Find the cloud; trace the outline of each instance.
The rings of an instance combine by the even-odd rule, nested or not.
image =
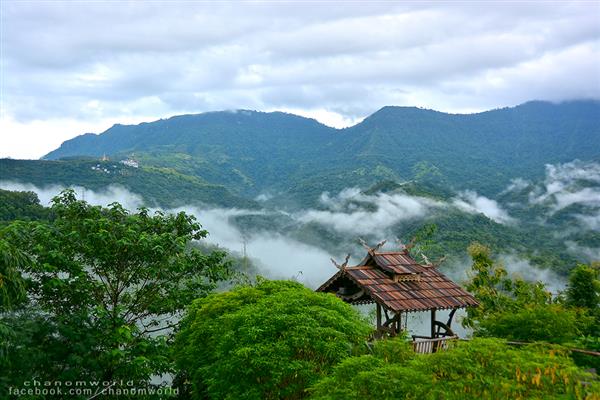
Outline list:
[[[0,181],[0,188],[5,190],[18,191],[31,191],[37,194],[41,204],[48,207],[54,197],[67,188],[75,190],[77,197],[84,200],[93,205],[97,205],[106,206],[114,202],[118,202],[125,208],[129,210],[135,210],[145,204],[142,196],[131,192],[122,186],[114,184],[110,185],[103,189],[96,191],[90,190],[80,186],[71,186],[51,185],[40,187],[32,184],[8,181]]]
[[[214,208],[202,209],[186,206],[171,211],[183,211],[195,215],[205,229],[209,230],[208,242],[241,254],[244,243],[248,257],[258,261],[263,273],[269,277],[289,279],[293,277],[311,287],[316,287],[331,276],[336,270],[329,260],[331,255],[323,250],[300,242],[275,232],[264,232],[256,234],[244,234],[230,221],[233,216],[265,214],[261,212],[247,210]]]
[[[319,248],[294,240],[276,232],[266,232],[244,235],[231,221],[232,217],[244,215],[264,215],[266,211],[245,210],[239,209],[205,208],[188,206],[164,211],[173,212],[184,211],[195,216],[202,225],[209,233],[206,241],[235,253],[239,254],[245,242],[248,257],[257,262],[262,274],[268,277],[276,279],[289,279],[294,278],[310,287],[316,288],[337,271],[330,261],[331,254]],[[134,210],[145,204],[141,196],[117,185],[111,185],[103,189],[96,191],[74,186],[78,198],[85,199],[89,204],[106,206],[111,203],[116,201],[129,210]],[[60,193],[66,187],[56,185],[41,187],[30,184],[5,181],[0,181],[0,188],[7,190],[20,191],[34,191],[40,199],[41,204],[49,205],[53,197]],[[338,258],[343,258],[338,254],[333,255]]]
[[[345,257],[337,251],[319,248],[299,241],[277,231],[266,231],[243,233],[233,221],[234,217],[256,215],[275,215],[278,211],[212,208],[208,207],[186,206],[163,211],[170,212],[184,211],[195,216],[208,232],[207,242],[222,247],[235,254],[241,254],[244,246],[247,254],[259,267],[262,274],[274,279],[297,279],[309,287],[316,288],[337,271],[330,261],[331,256],[340,261]],[[395,224],[415,218],[422,218],[432,212],[443,209],[452,205],[423,198],[398,194],[365,195],[355,188],[349,188],[333,196],[324,192],[320,199],[325,210],[308,210],[290,215],[299,226],[306,223],[317,222],[333,228],[341,232],[367,236],[375,231],[381,233]],[[145,204],[141,196],[117,185],[112,185],[97,191],[75,187],[77,195],[92,204],[105,206],[116,201],[131,211]],[[531,281],[543,281],[553,293],[564,288],[564,281],[551,271],[538,269],[514,254],[504,254],[498,257],[510,273]],[[42,204],[46,205],[65,187],[57,186],[38,187],[34,185],[4,181],[0,181],[0,188],[7,190],[32,191],[38,194]],[[470,260],[466,258],[445,266],[444,271],[453,279],[460,282],[466,279],[466,272],[470,267]],[[600,259],[600,250],[580,246],[573,242],[565,242],[570,251],[588,260]],[[358,258],[363,254],[361,249],[351,258],[351,264],[359,262]],[[346,251],[359,250],[348,241]]]
[[[273,195],[269,193],[262,193],[255,197],[255,201],[264,202],[269,200],[273,198]]]
[[[528,260],[521,258],[514,254],[501,254],[498,258],[502,263],[509,275],[515,278],[519,278],[531,282],[536,282],[538,281],[544,283],[547,289],[554,294],[564,290],[566,286],[566,282],[565,279],[549,269],[540,269],[532,265]]]
[[[381,193],[374,195],[365,195],[357,188],[350,188],[342,191],[337,195],[332,197],[327,193],[323,193],[320,198],[321,204],[327,209],[321,210],[307,210],[296,214],[294,218],[303,223],[316,222],[330,227],[340,232],[358,235],[372,235],[374,231],[381,235],[387,229],[401,222],[426,216],[433,209],[444,207],[444,203],[422,197],[418,197],[401,194],[389,194]]]
[[[576,205],[584,208],[586,212],[582,214],[574,214],[575,218],[580,222],[583,227],[593,230],[600,230],[600,163],[594,162],[583,162],[577,160],[569,163],[546,166],[546,176],[543,183],[535,187],[529,194],[529,200],[531,204],[548,206],[550,215],[571,206]]]
[[[582,246],[573,241],[566,241],[565,243],[569,251],[580,259],[584,260],[585,262],[589,262],[600,261],[600,248],[593,248],[585,246]]]
[[[532,99],[564,100],[579,97],[598,97],[600,82],[597,72],[600,62],[600,27],[596,22],[600,4],[584,2],[520,4],[496,2],[493,7],[468,2],[450,6],[442,2],[404,3],[397,2],[343,3],[343,7],[301,2],[170,2],[167,8],[160,2],[121,2],[117,4],[97,2],[27,2],[8,0],[2,2],[3,49],[2,66],[3,80],[1,131],[27,132],[23,139],[2,143],[3,152],[14,157],[38,157],[54,148],[57,139],[44,141],[44,149],[29,147],[29,138],[45,124],[56,126],[60,120],[71,126],[87,124],[87,131],[102,132],[108,120],[121,123],[144,116],[152,120],[176,114],[228,109],[294,110],[333,126],[347,126],[385,105],[412,105],[454,112],[475,111],[520,103]],[[48,135],[62,138],[68,134],[54,129]]]
[[[555,212],[569,205],[581,202],[588,203],[594,200],[589,191],[590,187],[578,190],[577,184],[581,182],[587,182],[593,184],[600,184],[600,163],[594,162],[584,162],[576,160],[568,163],[553,165],[550,164],[546,165],[546,176],[542,186],[537,188],[530,196],[530,203],[542,203],[548,201],[553,202],[555,207]],[[600,197],[596,197],[595,200],[600,201]]]
[[[511,192],[517,192],[515,193],[521,192],[530,187],[531,183],[528,181],[522,178],[514,178],[508,186],[499,194],[505,194]]]
[[[476,213],[480,213],[493,220],[498,223],[507,224],[514,223],[515,219],[509,216],[508,212],[499,205],[497,201],[488,198],[484,196],[479,195],[474,191],[468,190],[462,192],[453,200],[452,204],[458,208],[466,212],[475,214]]]

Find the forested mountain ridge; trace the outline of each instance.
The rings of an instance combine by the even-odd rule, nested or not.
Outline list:
[[[182,173],[199,176],[211,183],[222,184],[239,193],[255,195],[264,191],[285,192],[300,186],[310,187],[320,179],[327,180],[328,190],[337,190],[357,183],[368,185],[384,179],[408,180],[417,177],[443,183],[456,189],[475,189],[487,195],[499,193],[510,180],[516,177],[535,179],[543,177],[545,164],[565,162],[575,159],[588,160],[600,157],[600,101],[573,101],[556,104],[536,101],[512,107],[471,114],[450,114],[412,107],[384,107],[353,127],[342,129],[330,128],[314,120],[280,112],[270,113],[243,110],[187,115],[132,126],[116,125],[99,135],[86,134],[69,140],[43,158],[50,159],[85,155],[98,157],[104,154],[123,158],[131,154],[149,165],[174,168]]]
[[[43,187],[54,185],[67,187],[78,186],[91,190],[100,190],[112,185],[120,185],[138,194],[142,195],[148,206],[155,206],[172,208],[192,203],[199,204],[214,204],[226,207],[243,207],[252,208],[256,205],[253,201],[241,198],[231,193],[223,186],[208,183],[197,176],[188,176],[173,169],[148,166],[134,168],[117,162],[96,160],[76,159],[66,161],[0,159],[0,181],[25,183]]]
[[[0,180],[27,183],[42,187],[50,185],[79,186],[96,191],[117,183],[142,197],[147,205],[173,209],[185,205],[204,205],[242,209],[266,209],[266,215],[232,216],[230,221],[247,236],[259,232],[277,232],[335,254],[354,244],[357,235],[377,241],[383,234],[409,239],[429,223],[437,226],[429,251],[434,256],[448,255],[463,256],[470,241],[479,241],[499,252],[519,255],[538,265],[565,273],[577,263],[596,258],[588,253],[600,243],[595,221],[600,221],[594,203],[584,199],[598,191],[597,181],[571,180],[558,182],[564,190],[558,195],[572,199],[574,204],[559,209],[558,199],[544,188],[549,177],[546,165],[570,164],[561,174],[596,176],[594,161],[600,160],[600,101],[576,101],[558,104],[533,101],[520,106],[467,115],[451,114],[411,107],[384,107],[354,127],[338,130],[309,119],[289,114],[247,111],[219,112],[183,116],[132,126],[117,125],[100,135],[85,135],[68,141],[46,157],[59,160],[0,160]],[[360,232],[335,225],[337,221],[362,215],[362,220],[377,217],[387,212],[387,231],[383,228]],[[412,218],[402,202],[415,203],[427,209],[426,214]],[[353,200],[337,198],[347,187],[363,191]],[[347,208],[337,209],[322,203],[322,196],[328,194]],[[490,202],[497,212],[507,214],[503,222],[484,210]],[[527,184],[523,189],[506,191],[516,177]],[[139,169],[123,165],[118,161],[130,157],[139,161]],[[467,210],[455,205],[467,199]],[[99,161],[105,153],[112,161]],[[484,201],[483,205],[473,207],[476,201]],[[573,165],[572,159],[585,160]]]

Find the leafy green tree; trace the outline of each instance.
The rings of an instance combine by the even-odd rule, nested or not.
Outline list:
[[[219,281],[229,277],[229,267],[222,252],[202,253],[190,247],[191,240],[200,240],[207,235],[193,217],[185,214],[169,215],[157,212],[153,215],[145,208],[132,215],[116,202],[106,208],[92,205],[77,200],[73,191],[65,191],[53,200],[51,211],[54,216],[51,222],[15,222],[5,229],[3,237],[11,246],[18,247],[29,259],[19,268],[27,279],[28,292],[31,303],[25,313],[2,316],[4,320],[23,327],[26,333],[16,336],[8,363],[12,366],[1,372],[11,374],[11,383],[18,384],[18,379],[107,380],[125,379],[137,381],[148,381],[150,376],[173,371],[168,348],[169,335],[185,306],[194,299],[207,295]],[[38,361],[30,366],[21,361],[29,359]]]
[[[8,323],[2,316],[19,306],[26,300],[26,293],[24,281],[19,271],[23,264],[29,261],[23,253],[3,239],[0,234],[0,371],[7,369],[11,343],[14,339],[17,332],[13,323]],[[6,384],[5,379],[0,375],[0,391]]]
[[[513,311],[495,313],[489,318],[482,321],[477,333],[479,335],[498,337],[519,341],[546,341],[554,343],[564,343],[572,341],[582,334],[592,322],[589,318],[585,318],[574,310],[566,308],[558,304],[534,304],[532,305],[525,305]]]
[[[26,294],[24,281],[20,273],[20,268],[30,261],[26,255],[21,251],[2,238],[0,233],[0,312],[8,310],[23,302],[26,298]]]
[[[423,256],[421,254],[428,254],[433,242],[432,238],[437,230],[437,225],[429,223],[423,226],[413,234],[412,239],[411,239],[415,244],[411,251],[411,255],[417,259]]]
[[[511,279],[502,266],[494,261],[488,248],[475,242],[469,249],[473,262],[470,279],[466,287],[477,299],[480,303],[479,307],[467,310],[467,318],[463,321],[464,325],[474,328],[475,334],[481,336],[491,336],[523,341],[547,341],[553,343],[564,343],[575,340],[579,336],[588,331],[593,321],[584,314],[557,303],[541,282],[528,282],[521,279]]]
[[[229,292],[215,294],[195,301],[189,309],[176,340],[175,353],[178,364],[183,372],[179,380],[191,382],[191,387],[186,389],[193,399],[291,399],[305,397],[305,389],[331,370],[332,366],[351,354],[356,346],[365,340],[371,328],[359,315],[356,310],[330,294],[316,293],[295,282],[261,280],[256,286],[241,286]]]
[[[477,243],[472,243],[468,249],[469,253],[473,261],[470,278],[466,286],[467,290],[474,295],[479,302],[479,307],[471,308],[467,309],[467,316],[462,323],[469,327],[475,327],[476,323],[484,318],[489,314],[506,308],[511,301],[506,291],[510,284],[506,270],[500,265],[495,264],[491,257],[491,253],[488,247]]]
[[[11,191],[0,189],[0,226],[17,219],[24,220],[36,220],[47,219],[48,215],[48,210],[40,204],[38,196],[33,192],[25,192]]]
[[[600,306],[600,268],[595,268],[591,266],[580,264],[570,272],[568,287],[566,293],[566,303],[571,306],[585,308],[591,311],[597,312]]]
[[[373,354],[346,358],[334,368],[333,373],[322,379],[309,390],[313,399],[342,400],[383,399],[444,399],[448,400],[479,399],[561,399],[565,398],[582,399],[597,399],[600,388],[599,382],[593,382],[590,374],[576,367],[561,347],[545,347],[534,345],[518,348],[508,346],[498,339],[480,339],[459,343],[448,351],[425,355],[415,354],[406,342],[401,339],[380,341],[375,343]]]

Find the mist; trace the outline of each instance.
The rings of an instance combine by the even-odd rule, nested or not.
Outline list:
[[[312,288],[316,288],[337,271],[329,259],[333,256],[341,257],[341,255],[332,255],[319,248],[295,240],[275,232],[271,232],[255,234],[243,234],[230,220],[233,216],[265,214],[266,210],[259,212],[248,210],[214,208],[202,209],[191,206],[187,206],[168,211],[175,212],[184,211],[195,216],[208,232],[207,242],[235,252],[241,252],[244,245],[248,257],[258,262],[261,273],[272,279],[295,279]]]
[[[506,224],[514,223],[516,220],[510,216],[507,211],[500,206],[497,201],[488,198],[484,196],[479,195],[474,191],[468,190],[459,193],[457,197],[453,200],[452,204],[463,211],[474,214],[479,213],[483,214],[487,217],[499,223]]]
[[[302,223],[315,222],[330,227],[339,232],[354,235],[370,235],[374,232],[384,232],[391,227],[401,222],[424,217],[434,210],[446,207],[444,203],[423,197],[419,197],[402,194],[391,194],[379,193],[375,195],[366,195],[358,188],[343,189],[339,194],[332,196],[327,192],[323,193],[320,198],[320,204],[326,209],[318,210],[306,210],[295,214],[295,218]]]
[[[274,279],[296,279],[311,288],[316,288],[337,271],[329,259],[333,256],[341,259],[341,254],[330,254],[323,250],[273,232],[250,235],[245,235],[229,220],[233,217],[241,215],[255,215],[268,213],[266,211],[214,208],[202,208],[195,206],[186,206],[174,209],[162,209],[162,211],[173,213],[181,211],[194,215],[205,229],[209,232],[206,242],[223,248],[231,252],[240,253],[245,241],[247,256],[257,262],[261,274]],[[93,205],[106,206],[114,202],[118,202],[131,212],[145,204],[143,197],[119,185],[111,185],[103,189],[95,191],[76,186],[67,187],[75,190],[77,197]],[[42,205],[49,206],[53,197],[57,196],[67,186],[55,185],[40,187],[34,185],[8,181],[0,181],[0,188],[15,191],[31,191],[37,194]],[[150,208],[151,211],[157,211],[157,208]]]
[[[582,162],[577,160],[569,163],[554,165],[546,165],[546,176],[543,183],[535,187],[529,194],[529,201],[533,204],[543,204],[549,206],[551,214],[573,205],[579,205],[587,207],[593,213],[592,216],[597,221],[587,225],[592,229],[597,229],[600,216],[600,163],[592,162]],[[582,215],[584,224],[586,215]]]
[[[245,245],[246,255],[256,263],[260,273],[271,279],[295,279],[312,288],[316,288],[337,271],[330,258],[342,261],[345,255],[302,242],[275,231],[263,231],[256,233],[243,233],[232,220],[237,216],[277,214],[276,210],[256,210],[234,209],[189,205],[183,207],[161,210],[170,213],[183,211],[196,217],[209,234],[205,241],[235,254],[241,254]],[[401,222],[425,217],[434,212],[453,207],[464,208],[469,207],[469,212],[480,212],[504,221],[512,220],[496,202],[469,191],[460,193],[462,205],[456,197],[452,204],[404,194],[384,194],[366,195],[356,188],[351,188],[334,195],[323,193],[320,198],[321,209],[304,210],[290,216],[298,225],[315,222],[330,227],[349,236],[347,253],[360,248],[357,244],[351,244],[361,235],[370,236],[374,231],[382,234],[377,239],[392,238],[389,228]],[[72,187],[80,198],[91,204],[105,206],[116,201],[131,211],[145,204],[143,197],[121,186],[111,185],[101,190],[95,191],[78,187]],[[509,253],[499,257],[509,273],[533,281],[543,281],[553,293],[564,287],[564,282],[555,274],[550,271],[538,269],[525,260]],[[5,181],[0,181],[0,188],[7,190],[34,191],[43,205],[49,205],[52,198],[67,187],[59,185],[40,187],[30,184]],[[444,273],[457,282],[466,281],[471,259],[466,258],[442,267]],[[353,253],[349,264],[356,265],[364,255],[361,247],[359,252]],[[594,249],[581,249],[571,245],[572,250],[594,255]],[[391,242],[386,245],[387,250],[392,248]]]
[[[600,261],[600,248],[592,248],[580,245],[576,242],[567,240],[565,243],[569,251],[573,254],[579,258],[584,259],[589,262]]]
[[[501,254],[498,258],[508,273],[513,278],[520,278],[526,281],[533,282],[539,281],[545,284],[547,290],[555,295],[564,290],[567,283],[565,279],[549,269],[541,269],[534,266],[527,260],[519,257],[514,254]]]
[[[43,206],[50,206],[53,198],[61,193],[60,192],[68,188],[74,190],[78,198],[86,201],[91,204],[96,205],[106,206],[114,202],[119,202],[122,206],[128,210],[135,210],[145,204],[142,196],[131,192],[126,188],[120,185],[112,184],[101,190],[95,191],[78,186],[51,185],[39,187],[32,184],[9,181],[0,181],[0,188],[12,191],[30,191],[36,193],[40,201]]]

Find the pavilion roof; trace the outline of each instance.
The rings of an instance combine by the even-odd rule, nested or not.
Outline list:
[[[346,296],[338,295],[350,303],[356,304],[376,302],[391,311],[398,312],[424,311],[434,309],[453,309],[479,305],[477,300],[470,294],[439,271],[436,266],[429,264],[418,264],[406,251],[396,252],[381,252],[371,251],[359,266],[343,267],[316,291],[339,293],[341,287],[354,289],[358,294],[353,296]]]

